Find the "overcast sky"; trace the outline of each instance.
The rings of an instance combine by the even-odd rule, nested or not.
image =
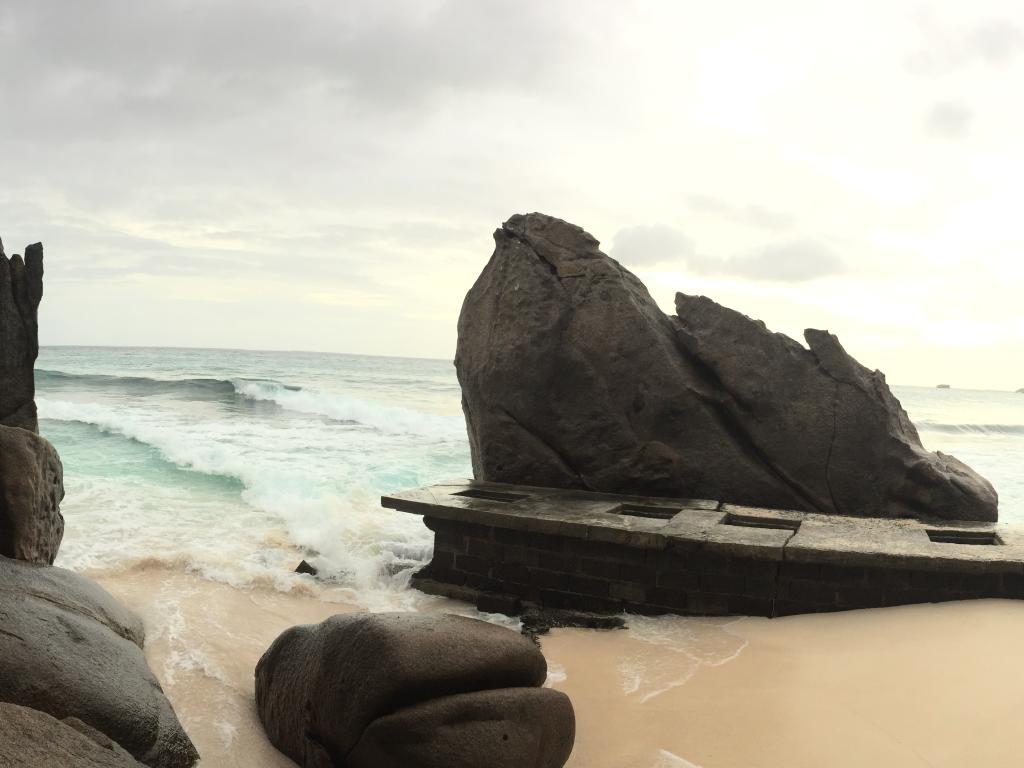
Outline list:
[[[492,252],[492,231],[512,213],[539,210],[582,225],[643,279],[664,309],[671,310],[675,291],[706,294],[799,339],[803,327],[830,328],[865,365],[882,368],[891,382],[1017,389],[1024,386],[1024,219],[1021,208],[1024,173],[1024,6],[1019,2],[911,2],[530,0],[329,0],[0,1],[0,233],[9,254],[38,239],[45,243],[47,275],[41,334],[43,344],[169,345],[314,350],[450,358],[461,300]]]

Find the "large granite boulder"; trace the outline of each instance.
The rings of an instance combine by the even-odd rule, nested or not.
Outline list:
[[[465,299],[459,321],[456,363],[469,435],[475,477],[479,480],[610,492],[715,499],[740,504],[862,516],[997,520],[997,494],[986,480],[952,456],[925,451],[915,429],[880,372],[867,369],[847,354],[834,335],[809,329],[803,345],[703,296],[676,295],[676,316],[664,315],[636,276],[599,250],[599,243],[580,227],[537,213],[514,216],[495,232],[496,251]]]
[[[7,768],[142,768],[140,764],[117,744],[75,718],[68,718],[62,721],[40,711],[16,705],[0,703],[0,766]]]
[[[563,693],[540,687],[546,678],[546,663],[538,648],[518,633],[477,620],[454,616],[425,616],[413,614],[354,614],[333,616],[320,624],[294,627],[277,637],[256,668],[257,710],[272,744],[305,768],[480,768],[558,768],[569,758],[574,741],[575,723],[572,705]]]
[[[60,504],[64,496],[62,465],[57,451],[48,441],[25,429],[0,425],[0,555],[36,563],[52,564],[57,554],[64,533],[64,519],[60,512]]]
[[[17,254],[7,259],[0,241],[0,385],[0,424],[24,428],[34,432],[39,431],[34,396],[34,363],[38,353],[38,335],[37,310],[43,294],[43,249],[40,243],[26,247],[24,260]]]
[[[98,585],[67,570],[0,557],[0,702],[20,705],[47,713],[57,719],[76,718],[120,745],[139,761],[154,768],[189,768],[199,758],[146,662],[142,651],[143,631],[141,623]]]

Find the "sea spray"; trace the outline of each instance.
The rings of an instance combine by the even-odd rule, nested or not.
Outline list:
[[[72,527],[60,562],[78,568],[130,568],[153,559],[235,585],[267,584],[280,589],[297,589],[311,580],[290,573],[300,556],[315,561],[326,583],[347,592],[344,598],[391,605],[408,580],[408,571],[429,559],[433,537],[418,519],[381,509],[379,495],[399,487],[468,476],[468,455],[462,418],[441,402],[431,413],[345,394],[247,376],[164,379],[84,373],[51,372],[41,378],[39,404],[45,432],[62,448],[68,476],[68,498],[64,508]],[[451,396],[451,390],[434,383],[431,388]],[[231,382],[227,391],[217,381]]]
[[[445,417],[404,408],[383,405],[342,395],[333,395],[286,386],[274,381],[236,381],[232,382],[236,391],[243,396],[255,400],[262,400],[276,403],[286,409],[307,414],[321,415],[349,423],[366,425],[391,434],[409,434],[445,440],[466,440],[465,425],[461,418]]]
[[[59,447],[65,467],[67,531],[58,564],[76,568],[132,570],[165,567],[196,572],[216,581],[303,593],[310,590],[371,608],[416,607],[424,597],[405,589],[411,570],[429,559],[433,537],[418,518],[380,508],[379,495],[399,489],[469,477],[471,470],[457,382],[450,362],[316,354],[196,350],[44,348],[40,356],[37,385],[42,432]],[[947,450],[975,466],[992,480],[1001,494],[1001,519],[1024,521],[1024,483],[1018,469],[1024,459],[1024,401],[1016,394],[895,388],[929,449]],[[319,580],[290,573],[300,558],[313,561],[321,571]]]

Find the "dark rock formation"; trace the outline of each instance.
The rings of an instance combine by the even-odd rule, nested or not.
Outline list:
[[[881,373],[864,368],[826,331],[807,330],[807,347],[705,297],[676,294],[676,316],[662,314],[637,277],[600,251],[596,239],[578,227],[542,214],[515,215],[494,234],[497,249],[467,296],[460,317],[456,366],[462,390],[475,476],[479,480],[622,493],[715,499],[740,504],[864,516],[996,520],[998,495],[985,479],[951,456],[928,452]]]
[[[303,766],[319,768],[406,768],[476,768],[480,766],[544,768],[562,766],[571,754],[575,730],[572,706],[564,694],[541,687],[546,675],[546,663],[538,648],[518,633],[476,620],[454,616],[426,616],[411,614],[357,614],[335,616],[318,625],[294,627],[279,636],[261,659],[256,670],[257,710],[272,744]]]
[[[528,610],[521,615],[522,632],[525,636],[533,638],[546,634],[552,629],[569,627],[601,630],[626,629],[625,618],[620,614],[603,614],[567,609],[561,609],[541,608]]]
[[[64,494],[62,466],[56,451],[47,441],[33,434],[38,431],[34,393],[34,362],[38,353],[37,309],[42,296],[43,250],[39,243],[26,248],[24,261],[18,254],[7,259],[0,242],[0,555],[48,564],[53,562],[63,536],[63,519],[58,508]]]
[[[0,707],[0,766],[125,766],[138,764],[128,754],[154,768],[189,768],[199,759],[150,669],[142,652],[143,630],[140,621],[93,582],[52,566],[63,536],[64,522],[59,506],[64,496],[62,464],[54,446],[39,436],[34,397],[34,362],[38,353],[37,309],[42,296],[43,255],[40,243],[26,248],[24,261],[16,255],[7,260],[0,243]]]
[[[356,768],[475,768],[482,765],[491,768],[555,767],[564,765],[571,752],[574,732],[573,710],[566,696],[550,689],[535,687],[479,691],[434,699],[414,707],[403,708],[372,721],[349,756],[346,764]]]
[[[7,259],[0,241],[0,384],[0,424],[25,428],[34,432],[38,430],[34,393],[34,363],[38,353],[37,309],[42,297],[43,249],[40,243],[26,247],[24,261],[19,254]]]
[[[141,764],[113,741],[76,719],[68,718],[62,722],[40,711],[15,705],[0,703],[0,766],[7,768],[141,768]]]
[[[34,565],[0,556],[0,701],[37,709],[59,719],[74,717],[121,745],[138,760],[154,768],[189,768],[199,758],[148,666],[142,652],[143,630],[140,621],[95,583],[60,568]]]
[[[301,574],[314,576],[318,576],[318,569],[313,566],[303,559],[295,569],[294,572],[297,574]]]
[[[0,426],[0,555],[36,563],[53,564],[63,536],[64,522],[59,506],[64,496],[62,464],[56,450],[48,441],[29,431],[20,428]]]

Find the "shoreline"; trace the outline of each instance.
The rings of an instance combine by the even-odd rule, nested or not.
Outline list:
[[[1016,638],[1024,634],[1024,602],[981,600],[767,619],[739,618],[627,617],[627,630],[557,629],[539,639],[549,666],[549,684],[571,696],[577,717],[577,739],[569,768],[720,768],[746,765],[768,767],[1016,765],[1016,741],[1011,734],[1024,698],[1015,682],[1019,656]],[[361,609],[349,603],[325,602],[315,589],[281,592],[265,587],[238,588],[161,565],[126,571],[84,571],[142,618],[147,628],[146,657],[209,768],[283,768],[294,765],[269,744],[259,723],[252,698],[255,662],[274,638],[287,627]],[[478,615],[468,604],[423,596],[418,610]]]

